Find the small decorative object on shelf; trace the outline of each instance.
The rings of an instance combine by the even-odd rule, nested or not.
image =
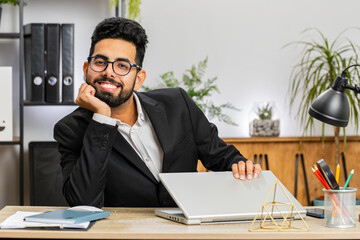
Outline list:
[[[279,136],[280,132],[280,121],[278,118],[278,113],[276,108],[274,102],[262,102],[260,103],[255,103],[253,108],[250,113],[250,120],[249,133],[251,137],[268,137]]]

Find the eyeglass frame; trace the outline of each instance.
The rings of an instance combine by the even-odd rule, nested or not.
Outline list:
[[[87,60],[91,69],[95,72],[102,72],[106,70],[110,62],[112,65],[112,69],[114,73],[120,76],[124,76],[128,75],[133,67],[135,67],[139,70],[143,69],[142,68],[142,67],[138,65],[133,63],[126,59],[112,61],[108,61],[106,58],[97,56],[91,56],[87,58]],[[125,74],[122,75],[117,73],[114,68],[114,63],[118,61],[123,61],[129,63],[130,65],[129,71]],[[101,71],[97,71],[93,69],[91,63],[91,59],[95,59],[93,58],[101,58],[106,61],[106,67]]]

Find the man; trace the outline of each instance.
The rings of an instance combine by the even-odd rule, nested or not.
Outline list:
[[[142,85],[146,77],[146,73],[142,66],[147,40],[145,30],[136,22],[122,18],[109,18],[99,23],[93,34],[89,56],[83,67],[86,82],[81,85],[76,102],[80,107],[58,122],[54,128],[54,137],[59,144],[64,181],[63,192],[70,206],[81,205],[128,207],[143,207],[176,206],[170,195],[159,181],[158,172],[195,172],[199,158],[207,169],[220,171],[232,170],[235,178],[241,179],[257,177],[261,170],[258,164],[254,166],[251,161],[247,161],[233,146],[227,146],[218,136],[216,127],[208,121],[202,112],[182,89],[164,89],[144,93],[136,92]]]

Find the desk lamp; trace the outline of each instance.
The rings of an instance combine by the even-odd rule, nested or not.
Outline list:
[[[346,77],[347,70],[352,67],[356,66],[360,66],[359,64],[354,64],[344,69],[341,76],[337,76],[334,83],[332,87],[319,95],[315,100],[311,106],[309,110],[309,114],[313,117],[325,123],[335,126],[342,127],[347,127],[349,120],[350,108],[349,101],[346,95],[345,90],[350,89],[354,91],[356,95],[360,92],[360,87],[356,85],[354,86],[350,86]]]

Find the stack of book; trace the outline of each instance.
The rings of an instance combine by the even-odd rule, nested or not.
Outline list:
[[[98,208],[93,207],[89,206],[79,206],[67,209],[62,209],[40,213],[34,212],[27,212],[19,211],[9,217],[3,222],[0,225],[1,228],[8,228],[6,229],[15,228],[56,228],[63,229],[67,228],[80,229],[88,229],[92,222],[100,219],[105,218],[110,216],[110,212],[104,211]]]

